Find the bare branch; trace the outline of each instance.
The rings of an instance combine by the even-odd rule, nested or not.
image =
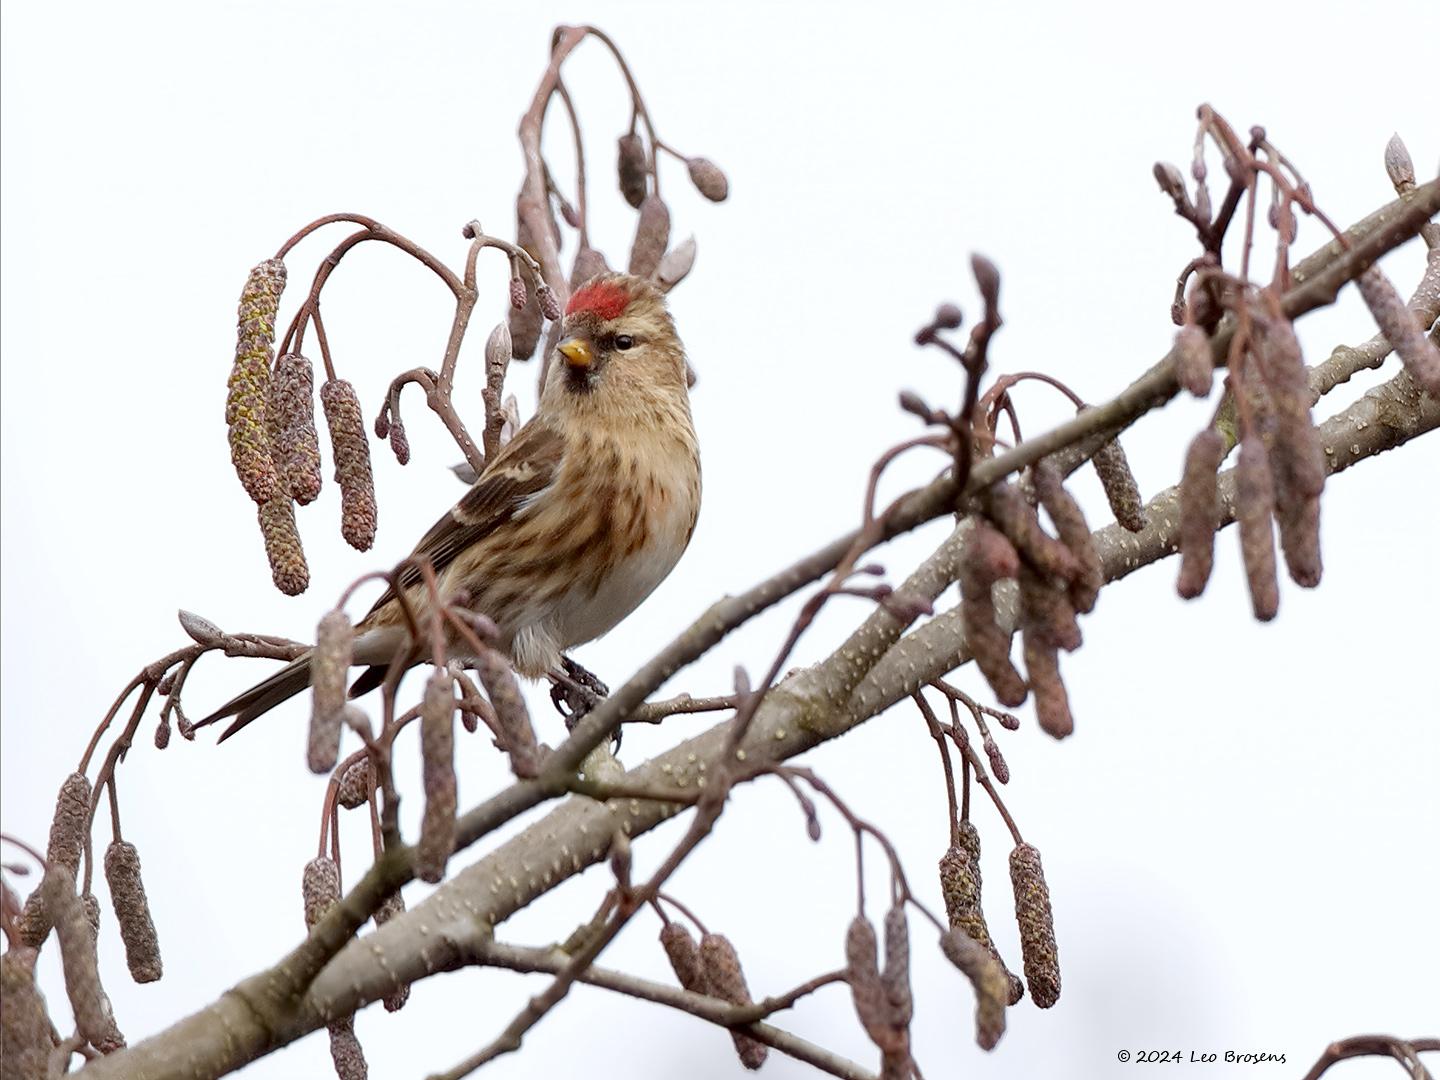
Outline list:
[[[763,1017],[791,1006],[799,997],[843,977],[841,972],[831,972],[776,998],[768,998],[749,1007],[731,1005],[719,999],[659,983],[626,973],[592,965],[579,977],[579,981],[680,1010],[723,1027],[739,1027],[749,1036],[783,1053],[812,1065],[831,1075],[849,1080],[874,1080],[873,1074],[846,1059],[808,1041],[751,1017]],[[527,972],[557,972],[568,959],[563,953],[491,942],[481,950],[480,963]]]
[[[674,813],[665,803],[599,803],[581,797],[569,801],[439,887],[425,903],[371,935],[342,947],[300,1000],[287,1007],[267,990],[281,980],[293,987],[292,959],[246,980],[216,1002],[125,1053],[90,1064],[85,1075],[99,1077],[184,1071],[193,1076],[218,1076],[351,1010],[424,976],[463,965],[481,944],[477,927],[496,924],[585,867],[603,860],[617,825],[633,837],[655,827]],[[856,687],[843,710],[826,706],[825,680],[849,678],[849,667],[835,657],[785,680],[766,697],[744,747],[750,760],[784,760],[845,732],[967,659],[957,613],[944,613],[893,646]],[[1330,471],[1338,471],[1440,427],[1440,403],[1419,394],[1403,372],[1319,427]],[[1094,534],[1108,580],[1115,581],[1173,552],[1179,537],[1174,488],[1148,503],[1149,528],[1135,535],[1111,525]],[[714,761],[729,728],[723,723],[627,773],[627,782],[639,784],[695,782],[700,762]],[[331,928],[347,937],[364,921],[358,912],[379,903],[405,875],[403,849],[390,855],[314,929],[317,936],[347,908],[351,914]],[[545,797],[543,781],[520,782],[460,820],[470,840]],[[1226,521],[1233,519],[1233,472],[1221,475]],[[1013,603],[997,605],[1001,618],[1014,618]]]

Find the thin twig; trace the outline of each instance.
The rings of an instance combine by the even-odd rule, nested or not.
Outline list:
[[[1422,1038],[1404,1040],[1391,1035],[1372,1034],[1354,1036],[1331,1043],[1302,1080],[1316,1080],[1338,1061],[1360,1056],[1390,1056],[1405,1068],[1413,1080],[1431,1080],[1431,1073],[1418,1057],[1419,1052],[1440,1051],[1440,1038]]]
[[[802,994],[844,978],[842,972],[833,972],[817,978],[789,993],[748,1007],[731,1005],[718,999],[651,981],[635,975],[593,965],[578,978],[581,982],[680,1010],[723,1027],[737,1027],[746,1034],[787,1055],[808,1063],[831,1075],[849,1080],[875,1080],[873,1074],[832,1052],[768,1024],[740,1019],[772,1002],[786,1001],[766,1011],[763,1016],[788,1006]],[[562,952],[490,942],[479,953],[479,962],[518,971],[558,973],[568,958]]]

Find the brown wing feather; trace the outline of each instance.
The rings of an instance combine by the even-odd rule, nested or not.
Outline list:
[[[412,553],[412,558],[426,557],[439,574],[462,552],[509,519],[530,499],[550,485],[560,464],[564,445],[563,437],[548,425],[532,422],[524,427],[495,457],[469,491],[425,534]],[[407,588],[421,581],[421,572],[411,564],[399,573],[400,588]],[[392,585],[370,610],[371,615],[396,597],[396,588]]]

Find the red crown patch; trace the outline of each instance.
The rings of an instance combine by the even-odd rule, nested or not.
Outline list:
[[[592,312],[605,321],[617,318],[624,310],[630,300],[630,295],[624,287],[614,282],[601,281],[588,284],[577,291],[570,299],[566,309],[567,315],[583,311]]]

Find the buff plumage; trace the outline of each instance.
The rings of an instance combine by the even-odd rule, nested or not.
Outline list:
[[[423,536],[414,553],[436,568],[442,597],[461,595],[499,627],[499,644],[522,674],[537,678],[558,667],[564,652],[608,632],[645,599],[676,565],[693,532],[700,503],[699,454],[689,409],[684,351],[661,294],[647,279],[613,273],[593,280],[572,296],[536,414],[490,462],[467,494]],[[356,663],[385,664],[409,638],[400,602],[392,589],[357,626]],[[309,684],[309,658],[304,656],[265,682],[234,699],[203,722],[236,716],[227,736]],[[414,570],[400,575],[409,602],[423,612],[428,595]],[[379,682],[374,669],[356,685],[360,690]],[[420,661],[424,645],[415,648],[410,663]]]

